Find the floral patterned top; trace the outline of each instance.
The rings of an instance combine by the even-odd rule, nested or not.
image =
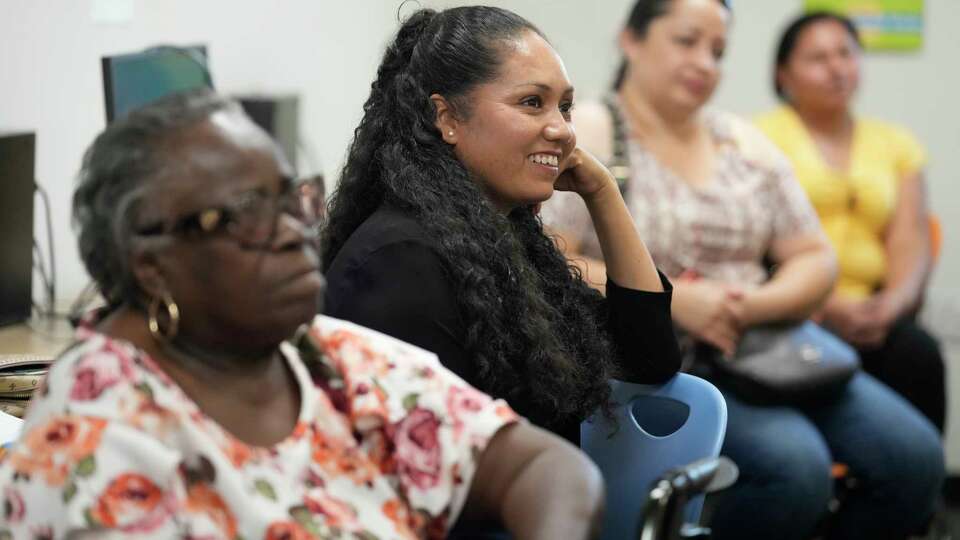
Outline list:
[[[433,354],[374,331],[320,315],[294,339],[280,346],[300,386],[301,409],[297,425],[288,438],[270,448],[245,445],[204,414],[148,355],[131,344],[82,328],[77,343],[60,357],[31,404],[20,440],[0,464],[3,505],[0,538],[62,538],[74,531],[106,529],[139,538],[268,539],[338,538],[375,539],[442,538],[463,506],[479,456],[496,430],[518,418],[508,406],[475,390],[441,366]]]

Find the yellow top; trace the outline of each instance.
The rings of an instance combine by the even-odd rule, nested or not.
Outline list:
[[[839,171],[828,165],[800,119],[792,108],[781,107],[756,119],[757,126],[779,146],[791,161],[798,179],[807,193],[820,218],[825,231],[837,252],[840,272],[837,289],[840,294],[855,298],[865,298],[883,284],[887,271],[887,256],[884,241],[884,233],[895,209],[900,181],[919,171],[926,162],[926,151],[913,136],[903,128],[871,119],[856,119],[848,171]]]

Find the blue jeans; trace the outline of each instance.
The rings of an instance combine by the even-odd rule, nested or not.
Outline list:
[[[722,388],[728,407],[728,427],[722,453],[737,462],[741,475],[737,484],[716,498],[711,524],[715,539],[808,539],[825,516],[834,491],[830,471],[832,462],[845,463],[859,484],[847,497],[827,532],[827,538],[858,539],[902,538],[922,527],[932,514],[945,474],[943,451],[936,428],[905,400],[868,374],[859,372],[840,395],[826,402],[800,408],[749,405]]]

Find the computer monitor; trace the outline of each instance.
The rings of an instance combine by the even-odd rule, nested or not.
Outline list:
[[[0,245],[0,326],[22,322],[30,317],[32,306],[33,236],[35,138],[33,133],[0,133],[0,229],[4,235]]]
[[[102,57],[102,68],[106,113],[108,124],[131,110],[143,106],[169,94],[204,87],[212,88],[213,84],[208,67],[206,48],[201,45],[183,47],[161,46],[148,49],[142,52]]]

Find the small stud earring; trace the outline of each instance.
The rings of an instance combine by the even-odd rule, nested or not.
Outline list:
[[[454,132],[453,131],[449,131],[448,134],[449,136],[453,136]]]

